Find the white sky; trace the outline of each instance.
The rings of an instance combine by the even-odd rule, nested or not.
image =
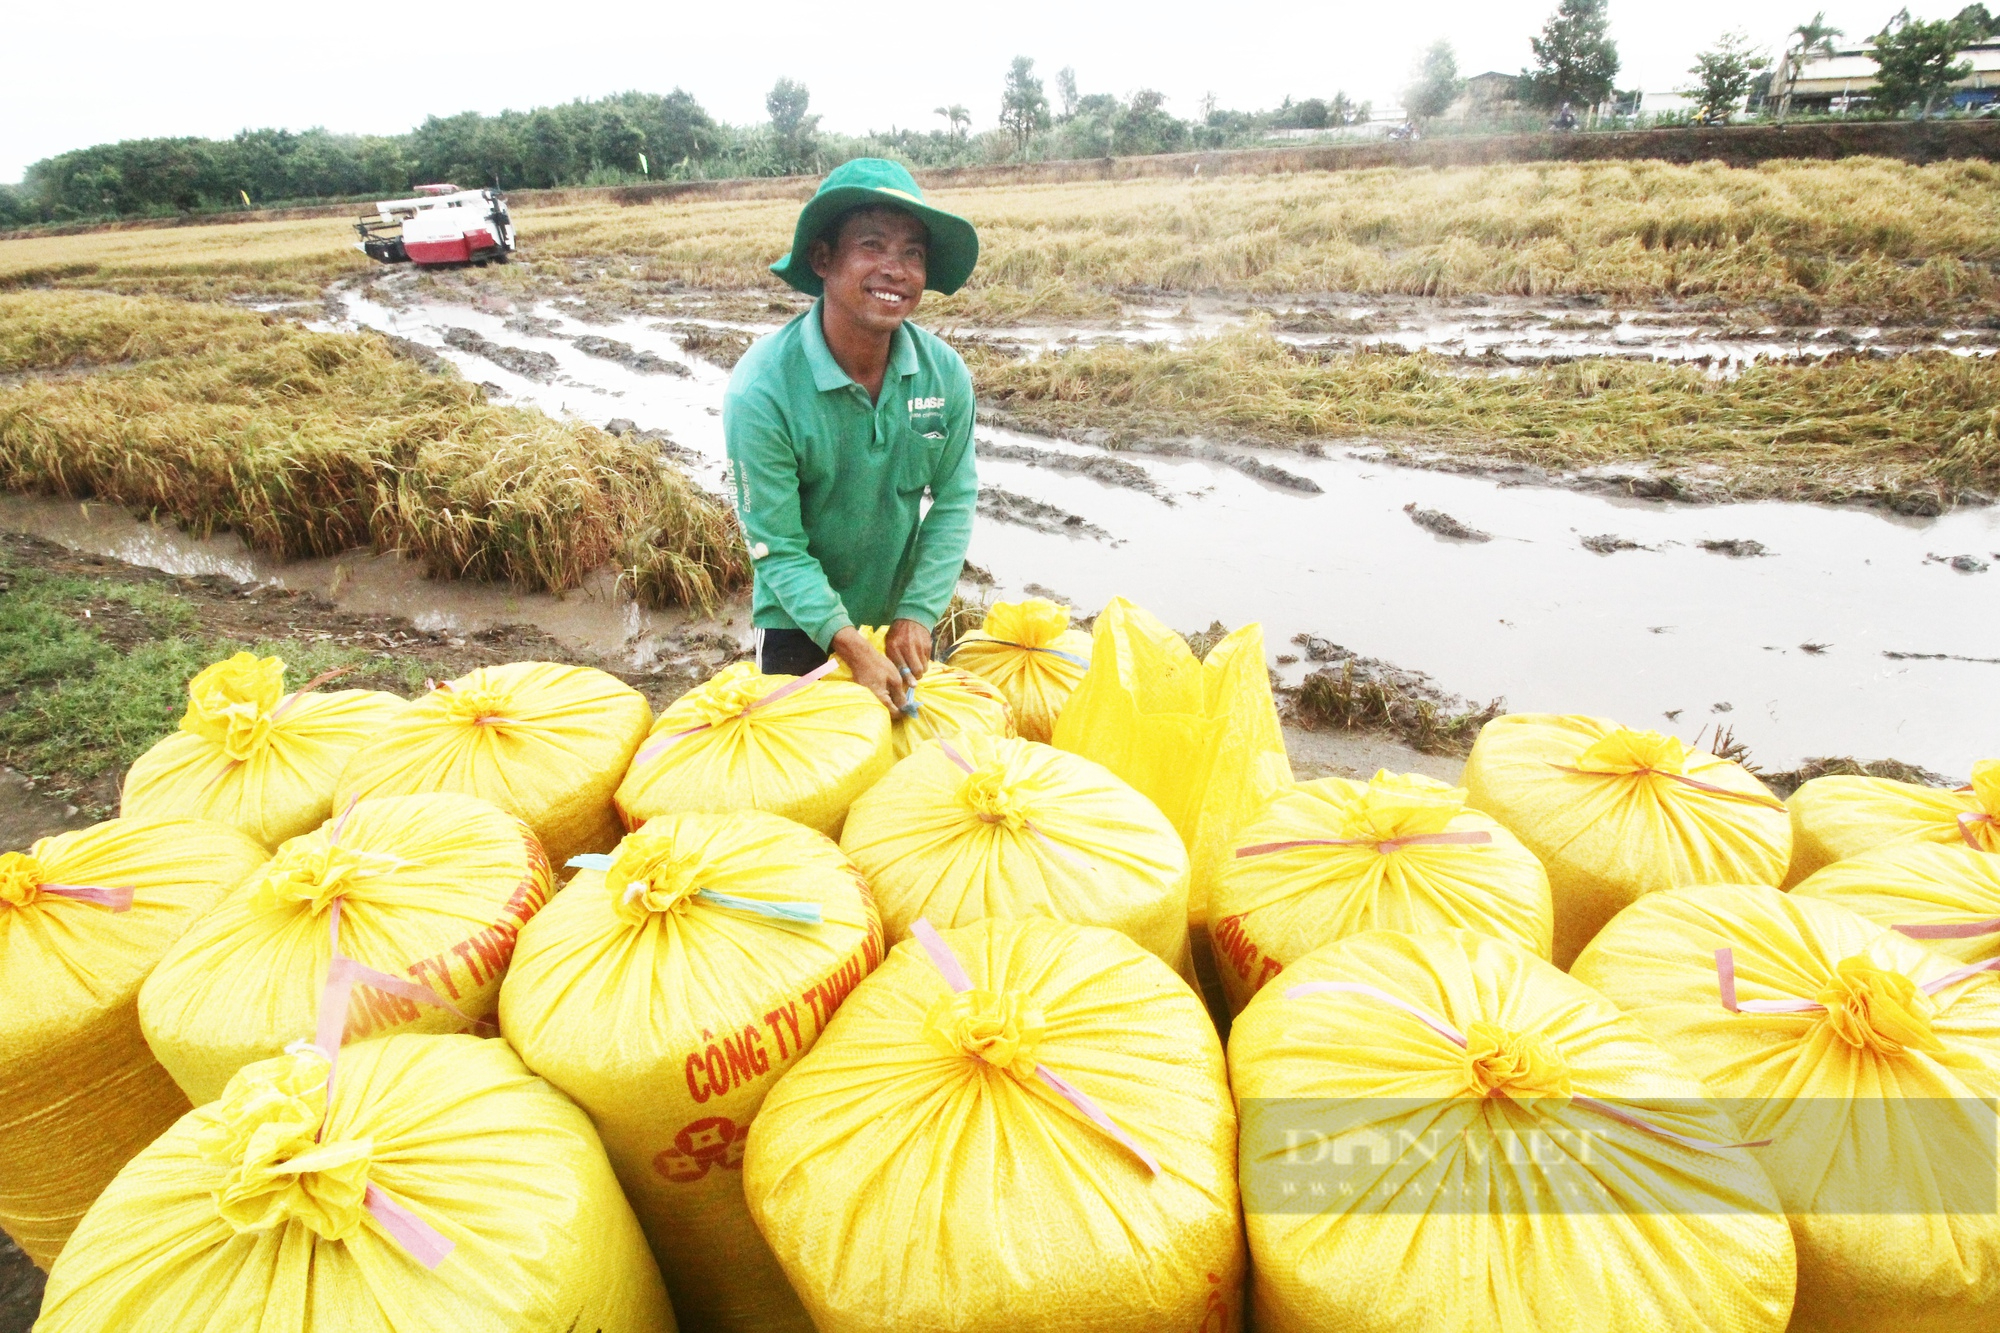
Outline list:
[[[1417,52],[1440,35],[1454,42],[1462,73],[1519,70],[1555,0],[1410,0],[1386,4],[1157,0],[1149,4],[1072,0],[843,6],[836,0],[650,5],[608,0],[308,4],[239,0],[96,0],[89,5],[10,5],[0,57],[0,181],[18,181],[27,163],[72,148],[123,138],[190,135],[225,137],[247,126],[396,134],[431,114],[516,109],[627,90],[689,89],[716,118],[738,123],[764,120],[763,95],[781,75],[804,80],[826,128],[852,133],[894,125],[941,127],[931,108],[962,101],[981,130],[995,123],[1002,75],[1015,53],[1033,56],[1053,98],[1055,70],[1074,65],[1083,92],[1160,88],[1174,113],[1191,117],[1211,90],[1223,106],[1253,109],[1344,88],[1350,95],[1393,103]],[[1851,39],[1876,31],[1902,0],[1611,0],[1611,28],[1623,61],[1619,85],[1665,92],[1683,83],[1694,53],[1737,26],[1769,46],[1821,4]],[[1926,19],[1954,14],[1964,0],[1916,0],[1911,10]]]

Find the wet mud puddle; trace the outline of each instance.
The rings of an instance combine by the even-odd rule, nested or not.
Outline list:
[[[118,506],[0,493],[0,527],[185,577],[219,576],[234,581],[314,592],[347,612],[403,616],[423,631],[458,636],[523,624],[533,625],[572,646],[636,672],[653,671],[671,663],[712,657],[731,640],[748,641],[745,607],[727,608],[714,619],[643,608],[620,594],[614,573],[604,570],[567,596],[517,592],[501,585],[426,579],[419,564],[396,555],[359,550],[324,559],[283,560],[252,550],[233,532],[198,538],[174,526],[132,518]]]
[[[1727,375],[1759,360],[1806,362],[1833,356],[1891,356],[1920,350],[1989,357],[2000,347],[2000,328],[1817,324],[1785,325],[1713,312],[1567,306],[1526,298],[1383,297],[1358,304],[1252,305],[1200,297],[1181,306],[1136,307],[1115,323],[1079,328],[1039,325],[956,331],[952,336],[1028,357],[1069,347],[1109,343],[1156,343],[1174,345],[1262,323],[1274,337],[1303,349],[1338,355],[1359,351],[1428,352],[1494,371],[1599,357],[1693,363]]]
[[[1787,503],[1685,505],[1403,468],[1337,449],[1318,459],[1290,451],[1196,447],[1179,456],[1121,453],[981,426],[982,513],[968,558],[994,577],[994,596],[1019,596],[1032,586],[1091,611],[1115,594],[1134,599],[1180,630],[1263,621],[1269,655],[1307,656],[1291,640],[1306,634],[1427,674],[1446,690],[1480,701],[1503,695],[1512,711],[1587,712],[1683,735],[1729,727],[1765,767],[1787,768],[1812,755],[1893,756],[1959,777],[2000,744],[2000,622],[1986,611],[2000,592],[2000,508],[1966,508],[1932,519],[1862,509]],[[460,305],[382,306],[348,293],[349,325],[379,329],[437,350],[469,377],[553,413],[667,433],[667,449],[706,487],[727,494],[720,411],[728,371],[683,349],[671,324],[641,319],[584,325],[547,306],[513,314]],[[230,538],[204,544],[162,528],[113,550],[108,530],[43,531],[76,504],[10,499],[0,513],[10,524],[143,563],[222,561],[186,571],[281,578],[361,609],[399,612],[430,628],[528,619],[561,638],[623,653],[637,668],[701,626],[619,601],[608,586],[558,599],[421,579],[391,556],[268,567]],[[540,353],[534,378],[490,360],[459,330],[514,352]],[[608,357],[576,345],[585,335],[630,348]],[[1312,666],[1304,660],[1278,668],[1293,681]]]

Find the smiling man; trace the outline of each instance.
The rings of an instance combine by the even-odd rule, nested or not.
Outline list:
[[[907,170],[884,159],[856,159],[831,171],[798,218],[791,251],[771,269],[788,284],[818,298],[811,309],[753,345],[735,368],[725,400],[724,429],[754,573],[753,618],[760,671],[801,675],[835,655],[890,708],[903,708],[908,683],[926,669],[934,627],[947,608],[962,568],[978,498],[971,437],[975,402],[963,359],[940,340],[909,322],[926,288],[949,294],[965,283],[978,257],[977,235],[966,220],[928,206]],[[884,655],[858,630],[863,626],[889,626]]]

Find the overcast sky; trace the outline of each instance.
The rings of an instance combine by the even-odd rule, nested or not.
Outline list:
[[[0,66],[0,181],[18,181],[27,163],[68,149],[121,138],[192,135],[225,137],[246,126],[400,133],[432,114],[519,109],[624,90],[687,88],[719,119],[740,123],[764,120],[763,95],[781,75],[805,81],[825,127],[849,133],[895,126],[941,127],[933,107],[962,101],[981,130],[995,123],[1003,71],[1016,53],[1033,57],[1053,96],[1055,70],[1073,65],[1084,93],[1162,89],[1175,113],[1192,117],[1207,92],[1225,106],[1252,109],[1342,89],[1357,97],[1392,103],[1417,52],[1439,36],[1455,44],[1461,72],[1518,71],[1555,0],[1410,0],[1323,4],[1253,0],[1158,0],[1145,4],[1082,0],[844,6],[835,0],[650,5],[609,0],[335,4],[231,0],[94,0],[93,4],[10,6]],[[1775,46],[1823,0],[1611,0],[1611,28],[1623,61],[1619,85],[1665,92],[1683,83],[1693,55],[1726,29],[1745,28],[1758,43]],[[1830,20],[1855,38],[1876,31],[1902,0],[1824,0]],[[1951,15],[1964,0],[1915,0],[1919,18]]]

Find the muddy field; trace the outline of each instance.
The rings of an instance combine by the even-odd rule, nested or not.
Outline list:
[[[1770,771],[1826,755],[1892,756],[1962,776],[2000,724],[2000,636],[1979,613],[2000,547],[1991,493],[2000,489],[1996,184],[1989,166],[1853,160],[1740,169],[1637,163],[1278,175],[1217,181],[995,183],[947,192],[983,231],[982,277],[919,317],[965,352],[980,386],[981,516],[962,593],[970,602],[1046,591],[1089,613],[1111,595],[1130,595],[1182,629],[1260,620],[1280,683],[1362,662],[1421,686],[1440,716],[1467,716],[1499,699],[1514,711],[1587,711],[1739,746]],[[747,345],[807,306],[763,271],[787,235],[795,199],[749,198],[630,206],[554,198],[520,211],[524,253],[505,267],[419,273],[366,267],[337,218],[0,243],[0,284],[218,300],[330,331],[381,331],[406,361],[484,385],[485,399],[599,427],[662,456],[715,497],[729,493],[719,422],[723,384]],[[637,606],[608,567],[561,598],[420,576],[415,563],[376,550],[281,562],[224,531],[206,539],[108,507],[13,495],[0,501],[0,526],[161,569],[313,593],[339,614],[398,616],[450,640],[527,622],[564,647],[632,674],[694,672],[743,642],[740,603],[709,619]]]
[[[1298,777],[1414,770],[1453,780],[1479,723],[1501,709],[1598,713],[1747,759],[1779,793],[1847,756],[1900,761],[1873,771],[1925,782],[1961,780],[2000,736],[2000,506],[2000,179],[1988,164],[1856,160],[1754,168],[1620,163],[977,186],[940,192],[982,229],[981,278],[919,317],[965,353],[979,386],[980,512],[957,609],[1028,594],[1070,602],[1083,622],[1112,595],[1136,599],[1203,649],[1233,625],[1260,621]],[[586,442],[592,459],[665,460],[714,498],[730,494],[719,412],[729,371],[752,341],[807,308],[764,271],[788,238],[795,198],[631,206],[554,198],[520,212],[525,253],[506,267],[426,273],[368,268],[339,218],[0,241],[0,289],[172,297],[156,348],[0,360],[0,444],[27,438],[7,404],[176,362],[221,377],[198,334],[205,318],[388,336],[369,352],[389,379],[454,398],[461,417],[505,415]],[[175,724],[188,671],[238,647],[278,652],[306,672],[344,664],[353,683],[410,693],[481,664],[536,657],[602,666],[661,704],[747,650],[745,600],[645,585],[643,552],[533,586],[425,576],[470,568],[445,544],[412,553],[323,545],[186,530],[171,511],[136,514],[83,493],[0,495],[0,632],[11,636],[0,684],[0,847],[110,814],[124,763]],[[0,1333],[31,1322],[40,1279],[0,1243]],[[372,396],[327,439],[361,434],[384,410]],[[128,413],[64,439],[78,448],[125,429]],[[701,554],[730,586],[728,551]],[[0,354],[35,341],[5,327]]]
[[[361,557],[377,567],[355,579],[345,574],[351,563],[262,565],[241,549],[224,556],[232,539],[197,544],[124,515],[69,507],[73,522],[46,525],[55,540],[0,531],[0,592],[56,584],[69,590],[58,606],[63,621],[127,660],[170,639],[198,642],[208,657],[242,649],[278,653],[297,665],[310,652],[350,667],[343,685],[413,694],[428,680],[450,679],[483,665],[525,660],[567,661],[609,671],[645,695],[656,710],[723,666],[747,656],[746,606],[738,601],[711,618],[643,613],[605,588],[562,599],[427,581],[392,557]],[[0,803],[0,845],[14,846],[115,813],[123,763],[81,778],[72,764],[88,740],[78,736],[45,772],[4,772],[6,800]],[[1452,753],[1423,754],[1391,735],[1292,725],[1286,733],[1300,775],[1366,776],[1382,765],[1455,778],[1461,763]],[[119,739],[127,759],[173,726],[179,714],[178,681],[169,681],[149,731]],[[30,527],[54,510],[0,498],[0,529]],[[0,713],[39,706],[38,685],[0,691]],[[1320,648],[1307,648],[1319,662],[1339,660]],[[415,617],[391,609],[425,602]],[[1423,694],[1427,687],[1413,677],[1403,683]],[[382,596],[395,587],[402,600]]]
[[[1513,711],[1583,711],[1740,746],[1769,771],[1828,755],[1892,756],[1944,775],[1964,775],[1999,721],[2000,634],[1964,607],[1980,598],[2000,552],[2000,515],[1981,495],[1892,490],[1876,506],[1739,501],[1740,469],[1636,460],[1559,470],[1367,436],[1269,448],[1239,437],[1085,429],[1030,432],[1014,404],[983,403],[977,441],[983,483],[966,598],[1055,594],[1086,615],[1115,594],[1134,598],[1180,628],[1261,621],[1280,684],[1349,660],[1395,665],[1456,716],[1498,700]],[[274,315],[328,330],[381,332],[407,361],[481,385],[488,399],[595,425],[660,453],[714,496],[730,493],[719,422],[723,386],[744,347],[805,307],[770,292],[523,277],[511,268],[434,273],[389,269],[338,282],[317,302],[260,303]],[[1477,377],[1508,378],[1552,361],[1692,363],[1717,382],[1766,364],[1883,360],[1909,350],[1990,366],[1995,332],[1976,320],[1875,326],[1777,325],[1754,313],[1609,307],[1584,298],[1299,297],[1276,301],[1200,296],[1173,306],[1133,299],[1108,319],[941,329],[974,356],[1021,364],[1104,346],[1168,347],[1254,327],[1309,357],[1341,358],[1383,343],[1426,350]],[[315,560],[274,560],[226,532],[204,539],[100,505],[0,495],[0,526],[181,575],[209,575],[316,594],[343,613],[401,616],[421,630],[459,637],[532,623],[573,652],[637,673],[700,674],[746,639],[740,604],[711,619],[636,606],[608,569],[565,597],[530,596],[493,584],[423,579],[409,560],[362,550]],[[1298,650],[1307,641],[1347,645],[1332,662]]]
[[[1005,412],[985,411],[978,433],[983,513],[969,558],[994,581],[977,592],[999,598],[1046,586],[1090,610],[1112,595],[1131,596],[1177,626],[1262,620],[1279,676],[1294,685],[1312,665],[1289,646],[1296,635],[1325,636],[1371,658],[1419,667],[1451,694],[1524,711],[1586,711],[1695,736],[1727,730],[1769,769],[1828,754],[1891,756],[1962,775],[2000,727],[2000,631],[1965,608],[1983,598],[2000,552],[2000,511],[1978,502],[1924,515],[1853,505],[1729,502],[1728,478],[1624,464],[1564,473],[1421,456],[1364,441],[1280,451],[1197,438],[1153,439],[1114,452],[1089,431],[1058,439],[1009,430]],[[339,290],[322,313],[332,327],[377,329],[444,357],[491,392],[556,413],[648,432],[710,490],[726,491],[719,413],[730,354],[706,339],[768,332],[793,306],[749,318],[755,298],[739,293],[680,293],[670,319],[623,312],[579,298],[518,299],[468,273],[437,281],[401,275]],[[1514,340],[1505,356],[1599,354],[1712,360],[1712,374],[1729,375],[1731,358],[1852,355],[1872,344],[1953,346],[1964,357],[1992,355],[1992,329],[1780,329],[1679,314],[1526,303],[1409,301],[1229,308],[1219,302],[1106,324],[981,330],[979,338],[1029,357],[1087,340],[1162,339],[1214,332],[1236,318],[1270,321],[1283,337],[1309,340],[1444,335],[1477,323]],[[491,356],[450,345],[454,329],[554,364],[544,377],[521,376]],[[576,338],[607,339],[677,366],[675,373],[591,354]]]

